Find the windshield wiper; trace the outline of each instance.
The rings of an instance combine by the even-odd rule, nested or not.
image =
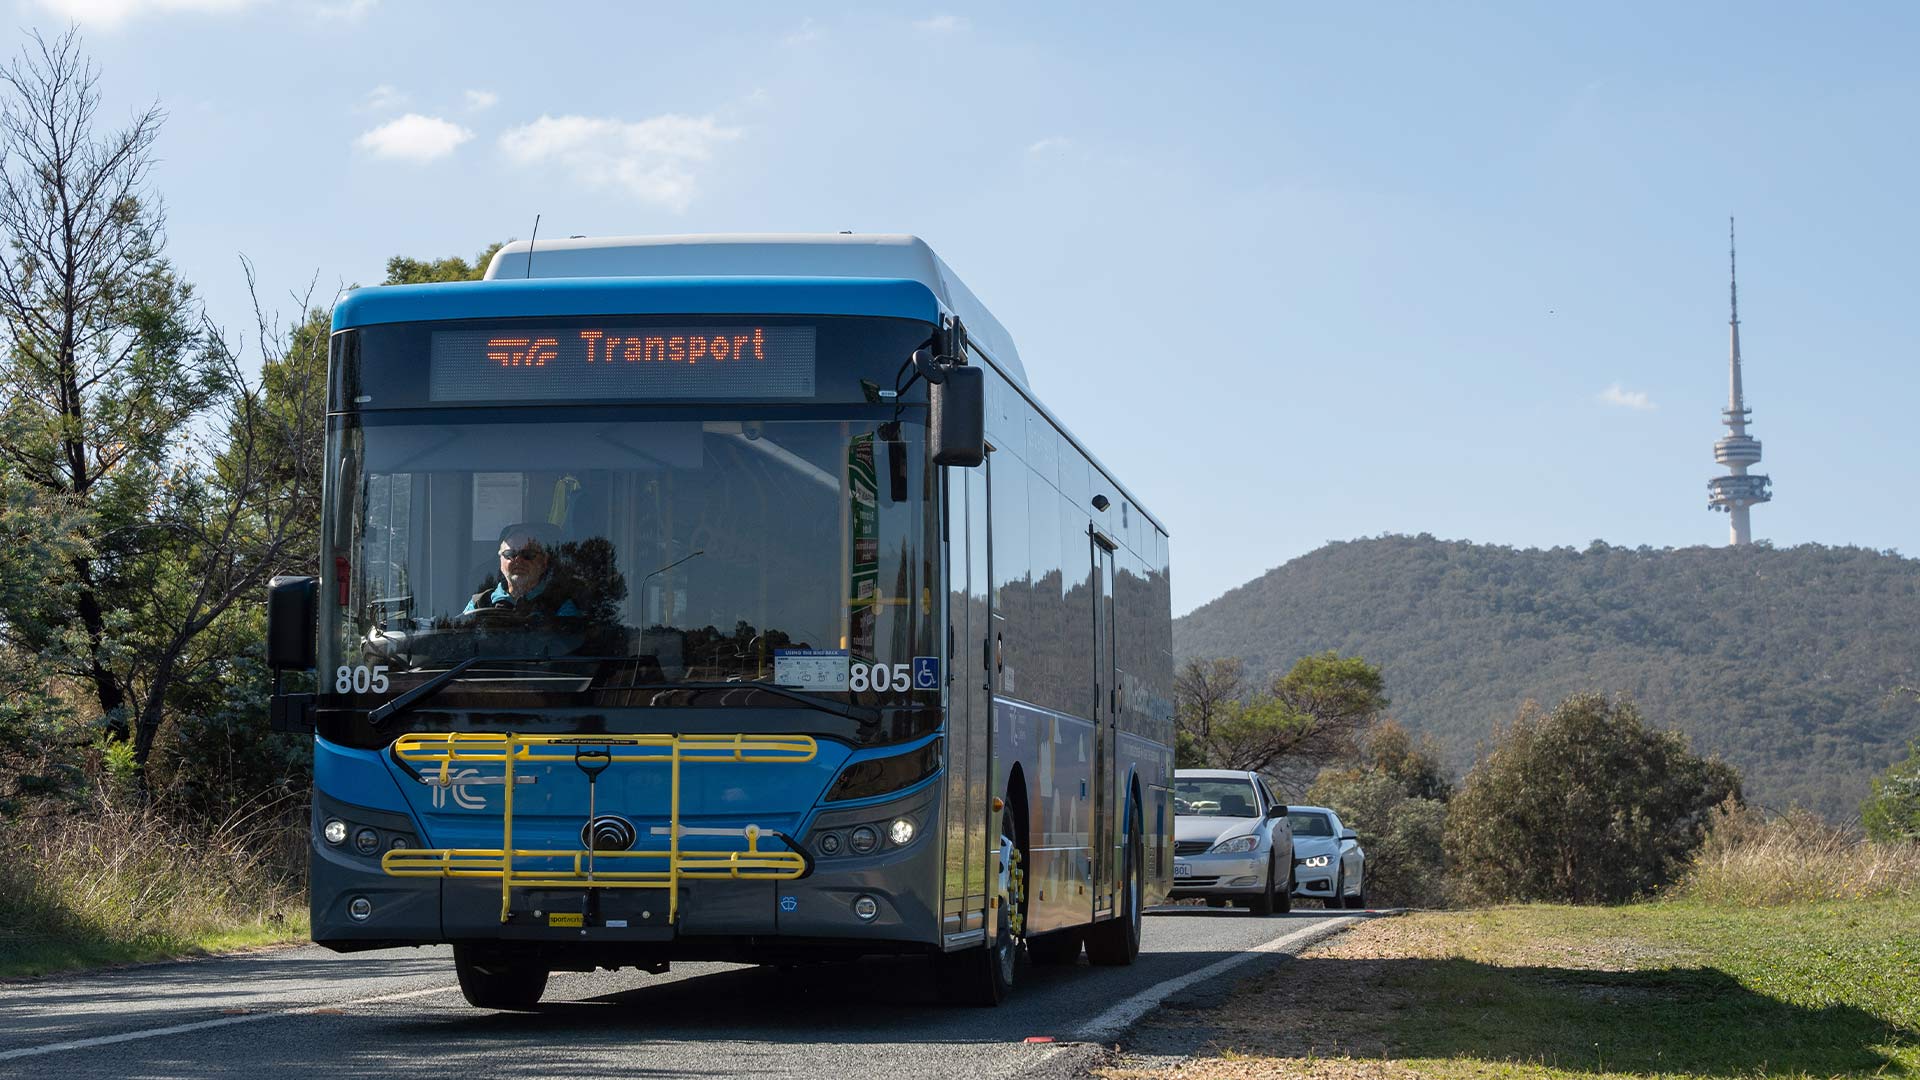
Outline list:
[[[471,668],[484,662],[505,663],[551,662],[556,663],[592,663],[627,661],[633,657],[563,657],[544,655],[468,657],[368,712],[369,726],[377,729],[393,718],[412,709],[450,685]],[[829,698],[765,681],[734,681],[730,682],[685,682],[666,684],[637,684],[634,689],[656,689],[662,693],[681,691],[719,691],[745,689],[759,690],[850,719],[866,723],[878,722],[880,715],[878,709],[841,703]]]
[[[868,723],[879,721],[879,711],[874,708],[841,703],[826,697],[795,689],[777,683],[762,681],[736,681],[732,682],[683,682],[666,684],[659,687],[661,694],[682,691],[718,691],[744,689],[759,690],[847,718]]]
[[[475,656],[464,659],[429,679],[369,711],[368,720],[371,727],[378,728],[391,718],[409,710],[449,685],[470,668],[483,662],[512,663],[548,662],[555,663],[597,663],[632,659],[628,657],[587,656],[581,657],[540,654],[516,656]]]

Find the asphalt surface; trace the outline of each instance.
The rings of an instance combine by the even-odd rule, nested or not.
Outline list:
[[[402,949],[342,956],[311,947],[0,984],[0,1076],[341,1078],[399,1073],[411,1078],[550,1077],[997,1077],[1075,1073],[1094,1043],[1109,1043],[1160,1000],[1227,984],[1352,922],[1338,913],[1307,911],[1276,917],[1181,907],[1148,914],[1140,959],[1129,968],[1027,967],[1010,1002],[997,1009],[955,1008],[936,1003],[924,962],[893,960],[780,969],[721,964],[684,964],[659,977],[636,973],[554,974],[539,1012],[517,1015],[472,1009],[457,991],[448,949]]]

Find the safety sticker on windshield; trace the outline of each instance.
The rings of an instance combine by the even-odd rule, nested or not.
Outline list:
[[[847,691],[849,683],[850,654],[847,650],[795,649],[775,649],[774,681],[780,685],[818,691]]]

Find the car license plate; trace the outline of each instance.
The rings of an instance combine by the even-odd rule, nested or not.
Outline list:
[[[1173,866],[1173,876],[1176,878],[1187,878],[1192,876],[1191,867],[1189,863],[1183,860],[1175,860]]]

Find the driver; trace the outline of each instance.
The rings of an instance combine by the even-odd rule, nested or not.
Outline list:
[[[469,614],[486,609],[526,616],[576,616],[581,613],[572,598],[554,586],[553,559],[559,530],[545,522],[524,522],[507,526],[499,535],[499,582],[491,589],[475,593],[462,613]]]

